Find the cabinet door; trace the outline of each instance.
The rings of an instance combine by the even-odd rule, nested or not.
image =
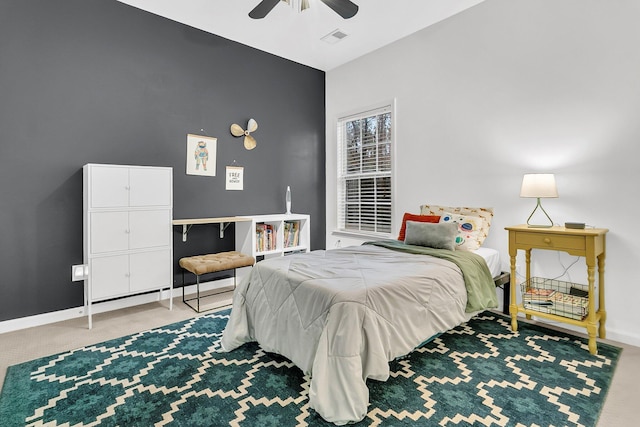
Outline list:
[[[130,168],[130,197],[129,202],[131,207],[150,206],[171,206],[172,182],[172,173],[170,169],[160,168],[134,168]]]
[[[131,279],[130,284],[130,291],[133,293],[162,288],[169,288],[172,279],[171,268],[172,264],[171,259],[171,251],[168,249],[166,250],[138,253],[134,253],[130,255],[130,275]]]
[[[92,254],[129,250],[129,213],[125,211],[123,212],[91,212],[90,238],[91,240],[90,249]]]
[[[92,293],[91,298],[92,301],[100,300],[124,295],[129,292],[129,255],[112,256],[93,258],[90,263],[90,280]]]
[[[127,168],[107,166],[100,166],[92,165],[89,170],[90,188],[90,204],[92,208],[121,207],[125,207],[129,205],[129,171]]]
[[[129,214],[129,226],[130,234],[129,245],[130,249],[138,249],[165,246],[170,246],[171,230],[171,218],[170,211],[166,209],[164,210],[138,211],[131,211]]]

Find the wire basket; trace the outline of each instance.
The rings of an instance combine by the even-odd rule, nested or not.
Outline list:
[[[548,313],[582,321],[588,313],[589,296],[588,287],[585,285],[552,279],[533,277],[521,284],[522,298],[523,304],[525,309],[544,313]]]

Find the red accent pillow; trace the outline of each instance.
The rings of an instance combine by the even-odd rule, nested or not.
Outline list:
[[[431,223],[438,223],[441,217],[436,215],[422,215],[407,213],[405,213],[403,217],[402,223],[397,240],[404,241],[405,239],[406,225],[406,221],[426,222]]]

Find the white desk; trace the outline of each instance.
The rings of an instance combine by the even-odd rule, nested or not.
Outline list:
[[[234,216],[230,217],[221,217],[203,218],[183,219],[173,220],[172,225],[182,225],[182,241],[186,243],[188,232],[193,225],[200,224],[220,224],[220,238],[224,238],[224,232],[230,223],[252,221],[252,217]]]

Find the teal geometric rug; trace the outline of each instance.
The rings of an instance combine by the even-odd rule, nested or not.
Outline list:
[[[0,398],[0,426],[84,425],[118,426],[329,426],[308,405],[309,378],[284,358],[263,352],[254,342],[229,353],[218,353],[220,337],[228,318],[227,310],[72,351],[9,367]],[[392,375],[388,382],[369,381],[370,409],[368,417],[353,426],[444,426],[448,425],[539,426],[596,426],[621,349],[598,342],[599,356],[590,355],[584,339],[520,322],[518,334],[511,331],[508,318],[487,311],[469,322],[441,335],[406,357],[391,363]]]

